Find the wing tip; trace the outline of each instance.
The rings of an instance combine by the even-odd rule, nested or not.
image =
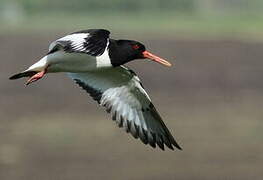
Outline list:
[[[175,149],[175,148],[182,151],[182,147],[176,142],[172,136],[164,137],[160,134],[156,135],[156,134],[152,132],[148,132],[144,129],[142,127],[143,136],[143,138],[141,133],[138,133],[138,136],[141,141],[142,142],[146,145],[148,144],[153,148],[159,147],[162,151],[165,151],[166,148],[168,148],[174,151]],[[147,139],[146,141],[144,140]]]
[[[19,73],[15,74],[9,77],[9,80],[13,80],[18,79],[23,77],[23,73]]]
[[[27,77],[32,76],[38,72],[35,71],[28,71],[24,72],[21,72],[13,75],[9,77],[9,80],[13,80],[18,79],[23,77]]]
[[[162,149],[160,150],[165,151],[167,148],[173,151],[177,150],[176,149],[180,151],[184,150],[178,145],[174,146],[176,145],[168,146],[166,145],[165,147],[164,144],[160,146],[158,144],[159,149]],[[156,145],[154,146],[150,145],[154,150],[157,146]],[[175,146],[176,148],[177,149],[174,148]]]
[[[182,151],[183,150],[181,146],[175,141],[173,143],[172,141],[173,147],[174,145],[177,149]]]

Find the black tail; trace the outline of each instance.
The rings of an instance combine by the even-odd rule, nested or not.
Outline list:
[[[11,80],[18,79],[24,77],[30,77],[36,74],[38,72],[34,71],[28,71],[26,72],[22,72],[14,75],[9,78]]]

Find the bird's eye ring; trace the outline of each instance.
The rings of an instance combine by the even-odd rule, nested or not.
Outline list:
[[[139,45],[136,44],[131,47],[135,50],[139,49]]]

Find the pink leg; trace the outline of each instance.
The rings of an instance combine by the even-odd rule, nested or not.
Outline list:
[[[29,77],[31,78],[27,80],[26,85],[32,84],[31,83],[36,81],[40,79],[45,75],[46,71],[46,70],[39,72],[31,77]]]

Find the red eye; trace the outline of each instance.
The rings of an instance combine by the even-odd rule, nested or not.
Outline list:
[[[139,46],[136,44],[137,45],[133,45],[132,48],[135,50],[139,49]]]

